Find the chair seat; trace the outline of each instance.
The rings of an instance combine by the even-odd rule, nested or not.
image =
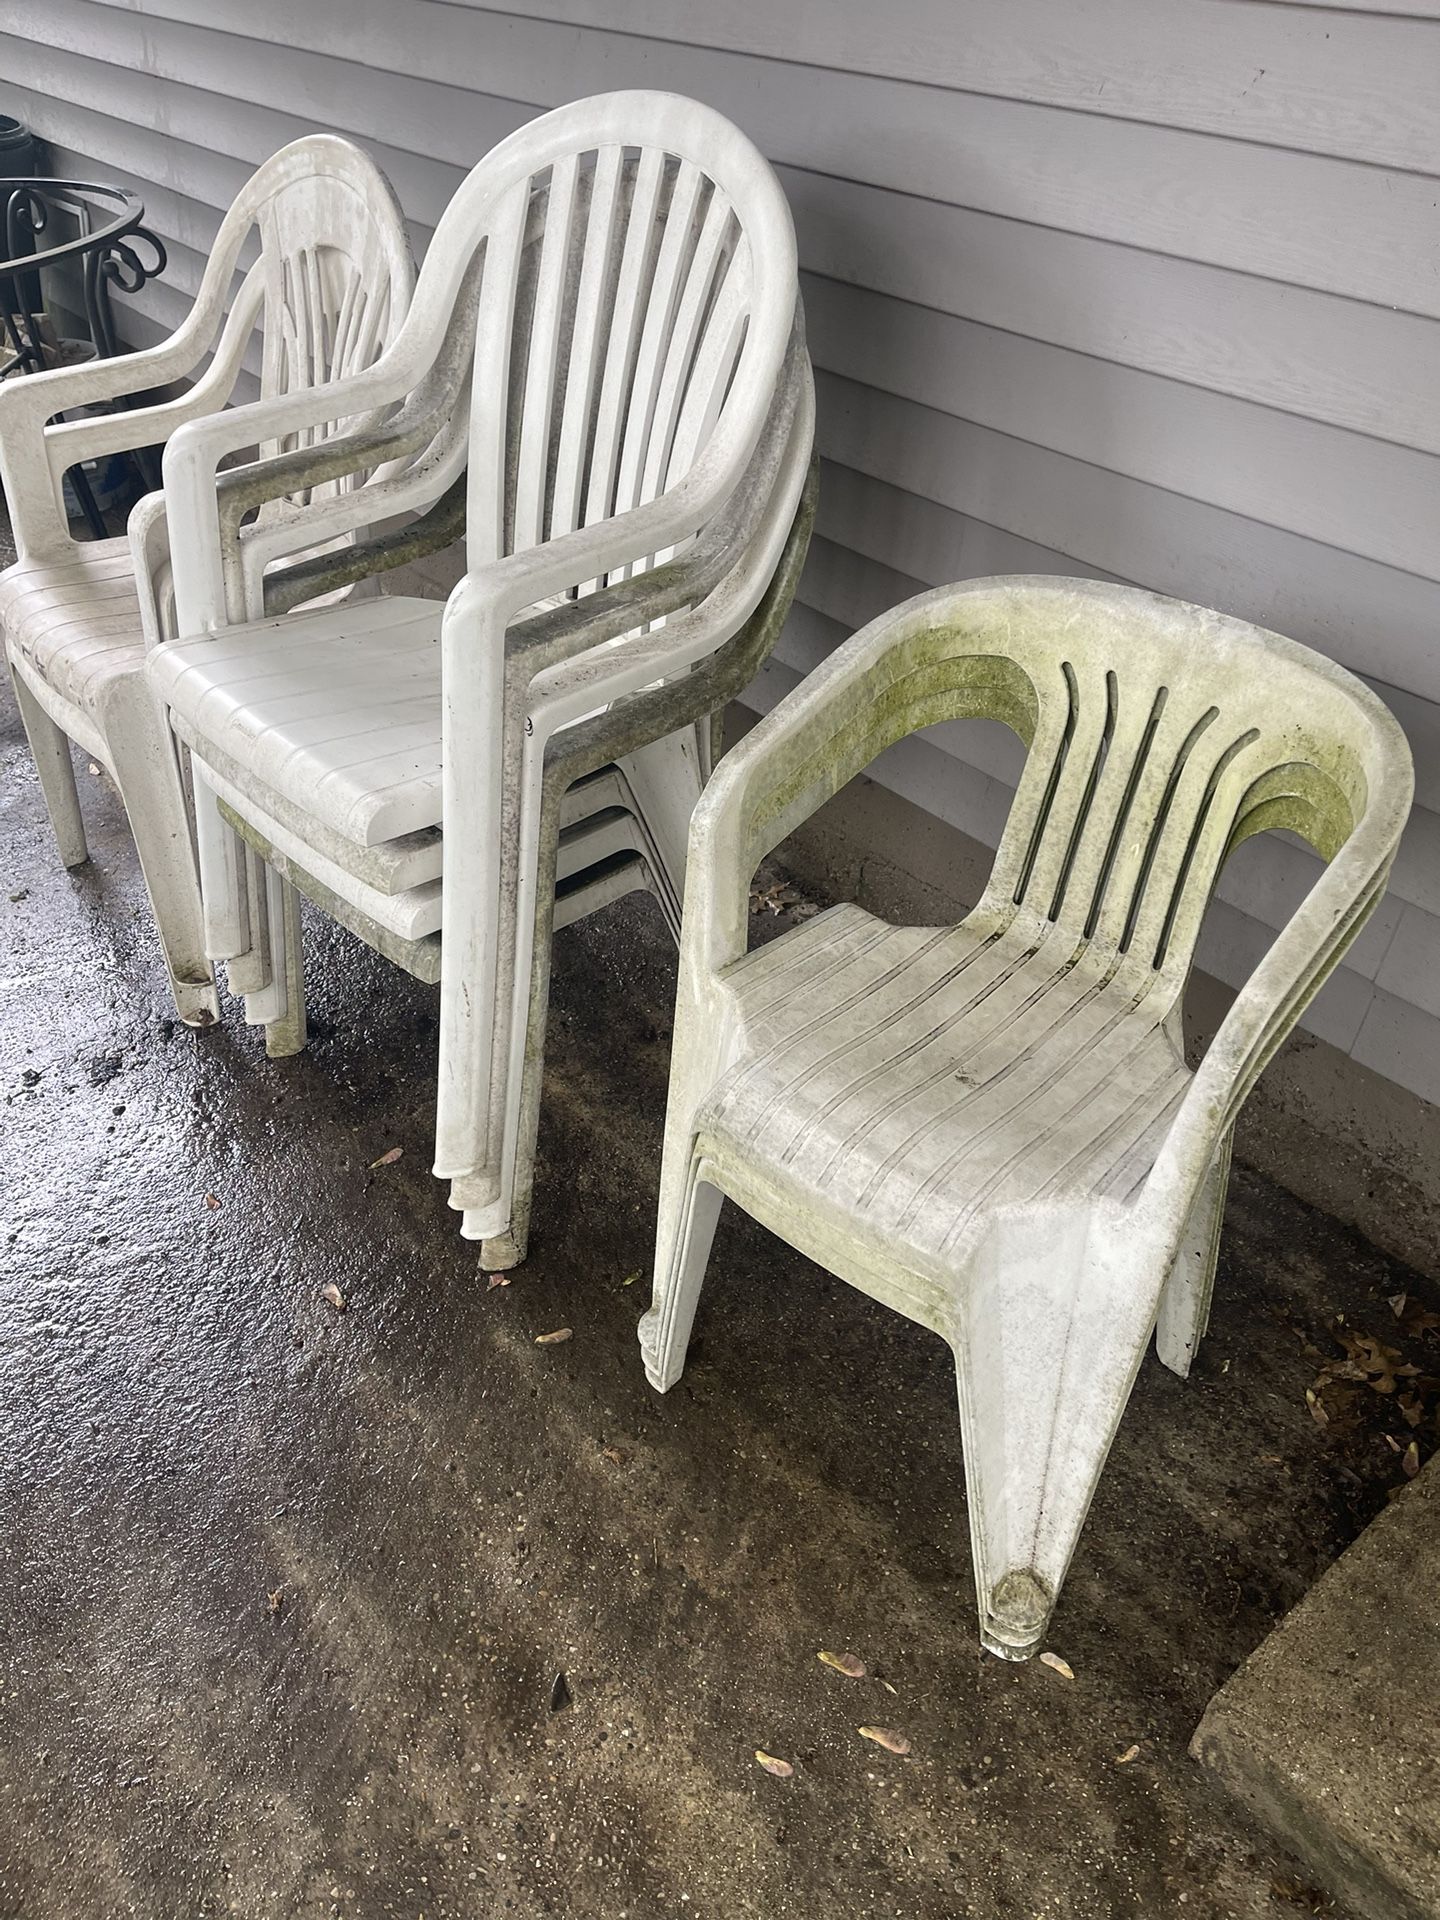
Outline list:
[[[0,618],[9,651],[43,680],[61,698],[90,715],[99,715],[104,690],[116,677],[136,672],[144,660],[143,629],[128,540],[123,537],[80,545],[74,559],[48,563],[19,562],[0,575]]]
[[[441,819],[441,602],[394,596],[228,628],[218,635],[176,640],[153,651],[147,666],[153,685],[175,712],[187,737],[203,737],[298,809],[362,847],[437,826]]]
[[[997,1208],[1131,1197],[1147,1174],[1190,1075],[1163,1022],[1165,995],[1152,994],[1153,970],[1096,956],[1071,935],[1032,919],[946,928],[895,928],[848,904],[740,960],[724,977],[736,996],[744,1033],[743,1054],[701,1108],[696,1130],[719,1140],[782,1205],[787,1191],[838,1211],[925,1271],[960,1260],[970,1237]]]

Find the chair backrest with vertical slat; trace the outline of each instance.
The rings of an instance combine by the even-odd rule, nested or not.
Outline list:
[[[1152,974],[1163,995],[1181,992],[1220,869],[1233,849],[1256,832],[1287,828],[1330,861],[1344,860],[1360,919],[1382,886],[1410,801],[1409,751],[1395,719],[1361,682],[1307,649],[1236,619],[1136,589],[1073,580],[1023,576],[970,582],[922,596],[888,617],[894,635],[875,676],[857,691],[838,780],[858,770],[894,742],[928,725],[964,718],[1001,719],[1025,742],[1028,755],[979,913],[1004,923],[1023,915],[1038,939],[1053,931],[1110,963]]]
[[[290,143],[261,165],[238,194],[221,223],[197,296],[197,307],[222,308],[243,255],[258,240],[258,255],[243,273],[217,354],[236,376],[253,331],[260,329],[261,397],[270,398],[325,384],[365,370],[379,358],[404,325],[415,283],[415,268],[404,216],[388,179],[360,148],[338,136],[318,133]],[[336,418],[259,446],[261,459],[317,445],[356,423]],[[255,523],[264,528],[291,506],[356,487],[368,477],[358,473],[264,504]],[[150,589],[156,598],[152,618],[157,633],[173,632],[175,619],[168,564],[162,563]],[[257,616],[263,606],[258,585],[250,595],[235,586],[234,617]]]
[[[711,505],[742,481],[776,395],[797,318],[796,244],[788,207],[772,170],[748,139],[719,113],[677,96],[638,90],[579,101],[533,120],[494,148],[461,183],[435,229],[403,321],[379,355],[364,388],[373,414],[321,415],[267,454],[309,447],[354,430],[394,449],[377,496],[387,514],[430,509],[464,469],[467,561],[472,570],[649,503],[703,467]],[[266,224],[274,242],[248,275],[235,304],[240,325],[252,325],[267,299],[283,323],[267,330],[266,381],[274,387],[362,366],[398,313],[393,298],[380,328],[373,306],[359,324],[352,293],[359,269],[352,253],[302,238],[307,201],[275,199]],[[269,525],[266,508],[220,565],[246,577],[236,600],[257,616]],[[259,200],[231,210],[227,275],[238,256],[242,219],[253,226]],[[673,552],[629,556],[635,572]],[[572,596],[600,583],[571,581]]]
[[[755,443],[788,346],[796,299],[795,238],[784,196],[768,164],[733,124],[695,102],[655,93],[622,93],[574,103],[531,123],[494,150],[461,187],[433,237],[416,296],[414,328],[436,334],[476,252],[483,248],[469,432],[468,554],[472,566],[530,548],[653,500],[684,476],[720,431],[733,436],[742,466]]]
[[[261,391],[265,398],[337,381],[372,366],[403,323],[413,287],[414,269],[403,215],[387,179],[359,148],[337,136],[319,135],[292,144],[256,173],[231,211],[258,231],[261,255],[251,271],[262,289],[258,320],[262,330]],[[262,457],[317,444],[351,424],[341,419],[263,447]]]
[[[1007,600],[1004,647],[1035,689],[1037,708],[1030,753],[989,889],[1111,956],[1155,971],[1177,992],[1188,973],[1204,913],[1227,855],[1254,833],[1280,827],[1301,835],[1328,861],[1386,802],[1386,760],[1403,761],[1404,743],[1388,713],[1357,682],[1291,643],[1216,613],[1135,590],[1033,583]]]
[[[294,141],[262,164],[243,187],[223,218],[197,293],[196,306],[222,304],[250,241],[258,239],[258,253],[232,302],[232,326],[262,329],[260,391],[267,397],[321,384],[371,366],[404,323],[416,277],[404,216],[386,176],[358,146],[336,135],[316,134]]]

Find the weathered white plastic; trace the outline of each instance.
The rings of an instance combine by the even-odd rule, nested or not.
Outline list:
[[[1378,699],[1339,667],[1274,634],[1135,589],[1020,576],[938,589],[885,614],[844,645],[722,761],[693,818],[652,1306],[640,1326],[647,1376],[663,1392],[679,1379],[722,1194],[848,1282],[945,1337],[955,1352],[975,1572],[985,1645],[1022,1659],[1040,1643],[1150,1332],[1165,1364],[1184,1375],[1207,1319],[1233,1121],[1248,1089],[1379,900],[1410,804],[1413,780],[1405,737]],[[1030,749],[985,897],[959,927],[899,928],[845,905],[747,954],[747,886],[762,857],[886,747],[916,729],[963,716],[1005,721]],[[1242,990],[1195,1073],[1182,1059],[1180,1002],[1202,916],[1224,858],[1247,835],[1275,827],[1301,833],[1330,864]]]
[[[154,495],[135,508],[131,539],[78,543],[71,538],[61,496],[64,472],[77,462],[165,442],[176,429],[221,410],[230,397],[257,324],[264,326],[261,391],[278,393],[365,366],[378,353],[407,308],[414,273],[404,221],[386,179],[361,150],[331,135],[297,140],[259,168],[223,220],[192,310],[172,338],[142,353],[10,381],[0,388],[0,466],[20,558],[0,579],[0,612],[10,670],[63,860],[72,867],[88,857],[68,747],[71,739],[111,771],[127,808],[181,1018],[194,1025],[209,1025],[219,1011],[205,941],[191,827],[173,738],[143,678],[144,640],[159,638],[170,596],[162,500]],[[88,419],[46,425],[57,413],[143,394],[194,374],[209,354],[209,363],[181,397]],[[252,235],[259,249],[232,301],[232,280]]]
[[[457,467],[452,419],[467,420],[467,570],[440,623],[440,809],[445,829],[436,1172],[495,1263],[519,1257],[513,1223],[544,766],[556,735],[648,687],[687,673],[725,647],[758,606],[787,539],[809,464],[812,398],[798,316],[794,237],[786,201],[767,163],[735,127],[707,108],[675,96],[635,91],[578,102],[529,123],[495,149],[463,182],[432,237],[406,325],[374,368],[323,389],[184,428],[164,459],[179,632],[198,637],[257,617],[251,531],[217,513],[217,469],[228,451],[337,420],[413,415],[424,458],[373,487],[387,514],[429,507]],[[258,733],[206,674],[203,638],[156,653],[150,667],[199,758],[212,721],[217,749],[273,781],[291,832],[309,804],[278,732],[249,750]],[[625,772],[649,842],[678,870],[688,816],[706,772],[707,744],[694,735],[634,748]],[[743,538],[661,614],[638,620],[616,589],[651,571],[688,565],[740,499]],[[361,845],[416,828],[415,784],[390,811],[366,776],[342,807],[314,800],[316,823]],[[204,874],[211,953],[244,956],[245,905],[239,875]],[[593,599],[597,612],[540,642],[515,644],[517,626],[537,608]],[[337,497],[311,523],[329,538],[355,525],[350,504]],[[751,470],[775,410],[792,420],[761,476]]]

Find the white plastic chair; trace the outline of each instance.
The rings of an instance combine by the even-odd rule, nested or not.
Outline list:
[[[689,813],[710,769],[710,717],[744,683],[773,639],[808,535],[813,396],[799,318],[793,228],[778,182],[751,142],[715,112],[674,96],[635,91],[579,102],[530,123],[495,149],[463,183],[432,237],[406,326],[376,367],[349,382],[184,429],[167,449],[165,471],[180,640],[153,653],[148,670],[218,807],[197,812],[210,955],[269,973],[259,1009],[272,1053],[304,1043],[302,987],[291,884],[413,972],[441,980],[436,1168],[489,1266],[511,1266],[524,1255],[551,921],[612,897],[618,884],[652,884],[677,918]],[[258,619],[270,549],[226,504],[226,482],[250,503],[281,482],[263,468],[216,481],[220,460],[238,445],[308,429],[333,414],[384,420],[328,444],[327,463],[390,461],[393,475],[370,489],[385,512],[434,511],[466,464],[466,575],[445,606],[399,597],[268,623]],[[241,840],[267,862],[268,911],[259,929],[237,848]],[[354,516],[343,496],[305,511],[313,541],[344,532]],[[300,454],[277,464],[289,489],[310,473]]]
[[[219,1015],[212,970],[204,949],[200,896],[183,782],[172,737],[142,675],[146,634],[158,638],[169,605],[162,498],[149,495],[132,515],[135,543],[124,537],[82,543],[72,539],[63,504],[62,477],[74,463],[164,442],[180,426],[223,409],[233,392],[257,326],[262,327],[261,393],[279,394],[363,368],[375,358],[407,309],[414,271],[403,217],[383,173],[351,143],[325,134],[296,141],[265,163],[249,181],[223,220],[193,308],[169,341],[122,358],[15,379],[0,387],[0,468],[20,557],[0,578],[0,620],[17,698],[63,861],[72,868],[88,858],[69,745],[72,740],[110,771],[126,806],[180,1015],[189,1025],[206,1026]],[[180,398],[126,408],[125,401],[196,373],[208,355],[209,363]],[[58,413],[118,402],[119,412],[47,425]],[[231,300],[234,274],[253,235],[259,250]]]
[[[955,1352],[975,1576],[985,1645],[1006,1658],[1026,1658],[1040,1643],[1151,1329],[1163,1363],[1185,1375],[1208,1318],[1233,1121],[1251,1085],[1377,903],[1410,805],[1412,777],[1405,737],[1381,703],[1342,669],[1277,635],[1139,590],[1044,578],[1004,578],[939,589],[887,613],[846,643],[724,759],[693,817],[652,1305],[640,1327],[647,1377],[662,1392],[679,1379],[722,1195],[855,1287],[943,1336]],[[846,904],[747,954],[747,888],[762,857],[888,745],[927,725],[967,716],[1005,721],[1030,750],[985,896],[958,927],[894,928]],[[1194,1074],[1182,1054],[1181,999],[1203,913],[1225,856],[1251,833],[1281,827],[1303,835],[1330,864],[1243,988]]]

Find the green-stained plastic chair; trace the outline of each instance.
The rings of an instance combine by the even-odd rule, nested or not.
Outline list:
[[[943,588],[906,603],[856,634],[722,761],[692,820],[653,1303],[640,1328],[648,1377],[663,1392],[678,1380],[723,1195],[845,1280],[948,1340],[955,1354],[975,1572],[985,1645],[1023,1659],[1040,1644],[1151,1330],[1164,1364],[1185,1375],[1208,1317],[1234,1118],[1254,1081],[1379,900],[1411,801],[1407,743],[1387,709],[1348,673],[1296,644],[1232,618],[1130,588],[1017,576]],[[919,728],[965,716],[1002,720],[1029,747],[1024,771],[984,898],[959,926],[902,929],[846,904],[747,954],[747,892],[759,860],[887,747]],[[1195,1072],[1183,1059],[1180,1006],[1203,914],[1226,856],[1250,834],[1290,828],[1330,863],[1243,988]]]

